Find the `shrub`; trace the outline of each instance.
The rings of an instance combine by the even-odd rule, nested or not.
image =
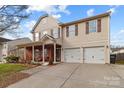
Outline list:
[[[4,58],[6,61],[6,62],[11,63],[17,63],[19,61],[19,57],[11,55],[9,56],[8,56]]]

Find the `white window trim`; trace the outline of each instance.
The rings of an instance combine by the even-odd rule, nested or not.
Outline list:
[[[96,31],[95,32],[91,32],[90,29],[90,25],[89,28],[89,33],[93,33],[97,32],[98,27],[97,26],[98,22],[97,24],[97,20],[91,20],[90,22],[89,20],[89,24],[91,21],[96,21]]]
[[[67,27],[71,28],[69,27],[74,26],[74,30],[67,29],[69,30],[68,33],[68,37],[75,37],[75,28],[76,30],[75,25],[71,25]],[[70,36],[70,31],[74,31],[73,34],[74,32],[74,36]]]
[[[39,41],[39,33],[35,33],[35,41]]]
[[[59,28],[54,28],[52,33],[54,38],[59,39],[57,38],[61,38],[59,36],[61,35],[59,35],[61,33],[61,29],[60,29],[60,33],[59,32],[58,30]],[[57,37],[55,37],[55,34],[57,34]],[[56,32],[54,34],[54,31],[58,31]]]

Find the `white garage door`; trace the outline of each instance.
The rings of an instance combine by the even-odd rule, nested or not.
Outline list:
[[[95,63],[104,64],[105,63],[104,58],[104,47],[97,47],[95,48],[85,48],[84,51],[84,63]]]
[[[75,63],[79,63],[80,61],[81,54],[80,49],[81,48],[76,48],[74,49],[65,49],[64,54],[65,63],[66,62]]]

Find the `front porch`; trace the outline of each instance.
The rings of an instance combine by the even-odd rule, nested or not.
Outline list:
[[[30,42],[32,43],[23,44],[16,46],[18,47],[17,52],[18,50],[17,56],[19,56],[21,60],[25,60],[25,62],[30,62],[28,63],[33,62],[41,62],[41,63],[53,61],[51,62],[61,62],[61,55],[62,51],[61,53],[62,50],[61,45],[56,42],[55,38],[52,37],[48,35],[44,35],[41,39],[40,41]]]
[[[45,44],[47,45],[42,44],[44,45],[36,45],[24,47],[24,60],[29,61],[27,62],[32,62],[30,61],[35,62],[41,62],[42,63],[51,61],[56,62],[60,62],[61,60],[61,46],[57,44]]]

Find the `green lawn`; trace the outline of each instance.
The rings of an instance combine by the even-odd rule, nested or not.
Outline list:
[[[26,66],[21,64],[0,64],[0,76],[4,76],[9,75],[9,74],[18,72],[22,70],[24,70],[30,68]]]
[[[20,71],[28,69],[33,67],[35,67],[31,65],[19,64],[0,64],[0,89],[2,87],[6,87],[11,84],[16,82],[24,78],[29,77],[29,74],[25,73],[21,73]]]

